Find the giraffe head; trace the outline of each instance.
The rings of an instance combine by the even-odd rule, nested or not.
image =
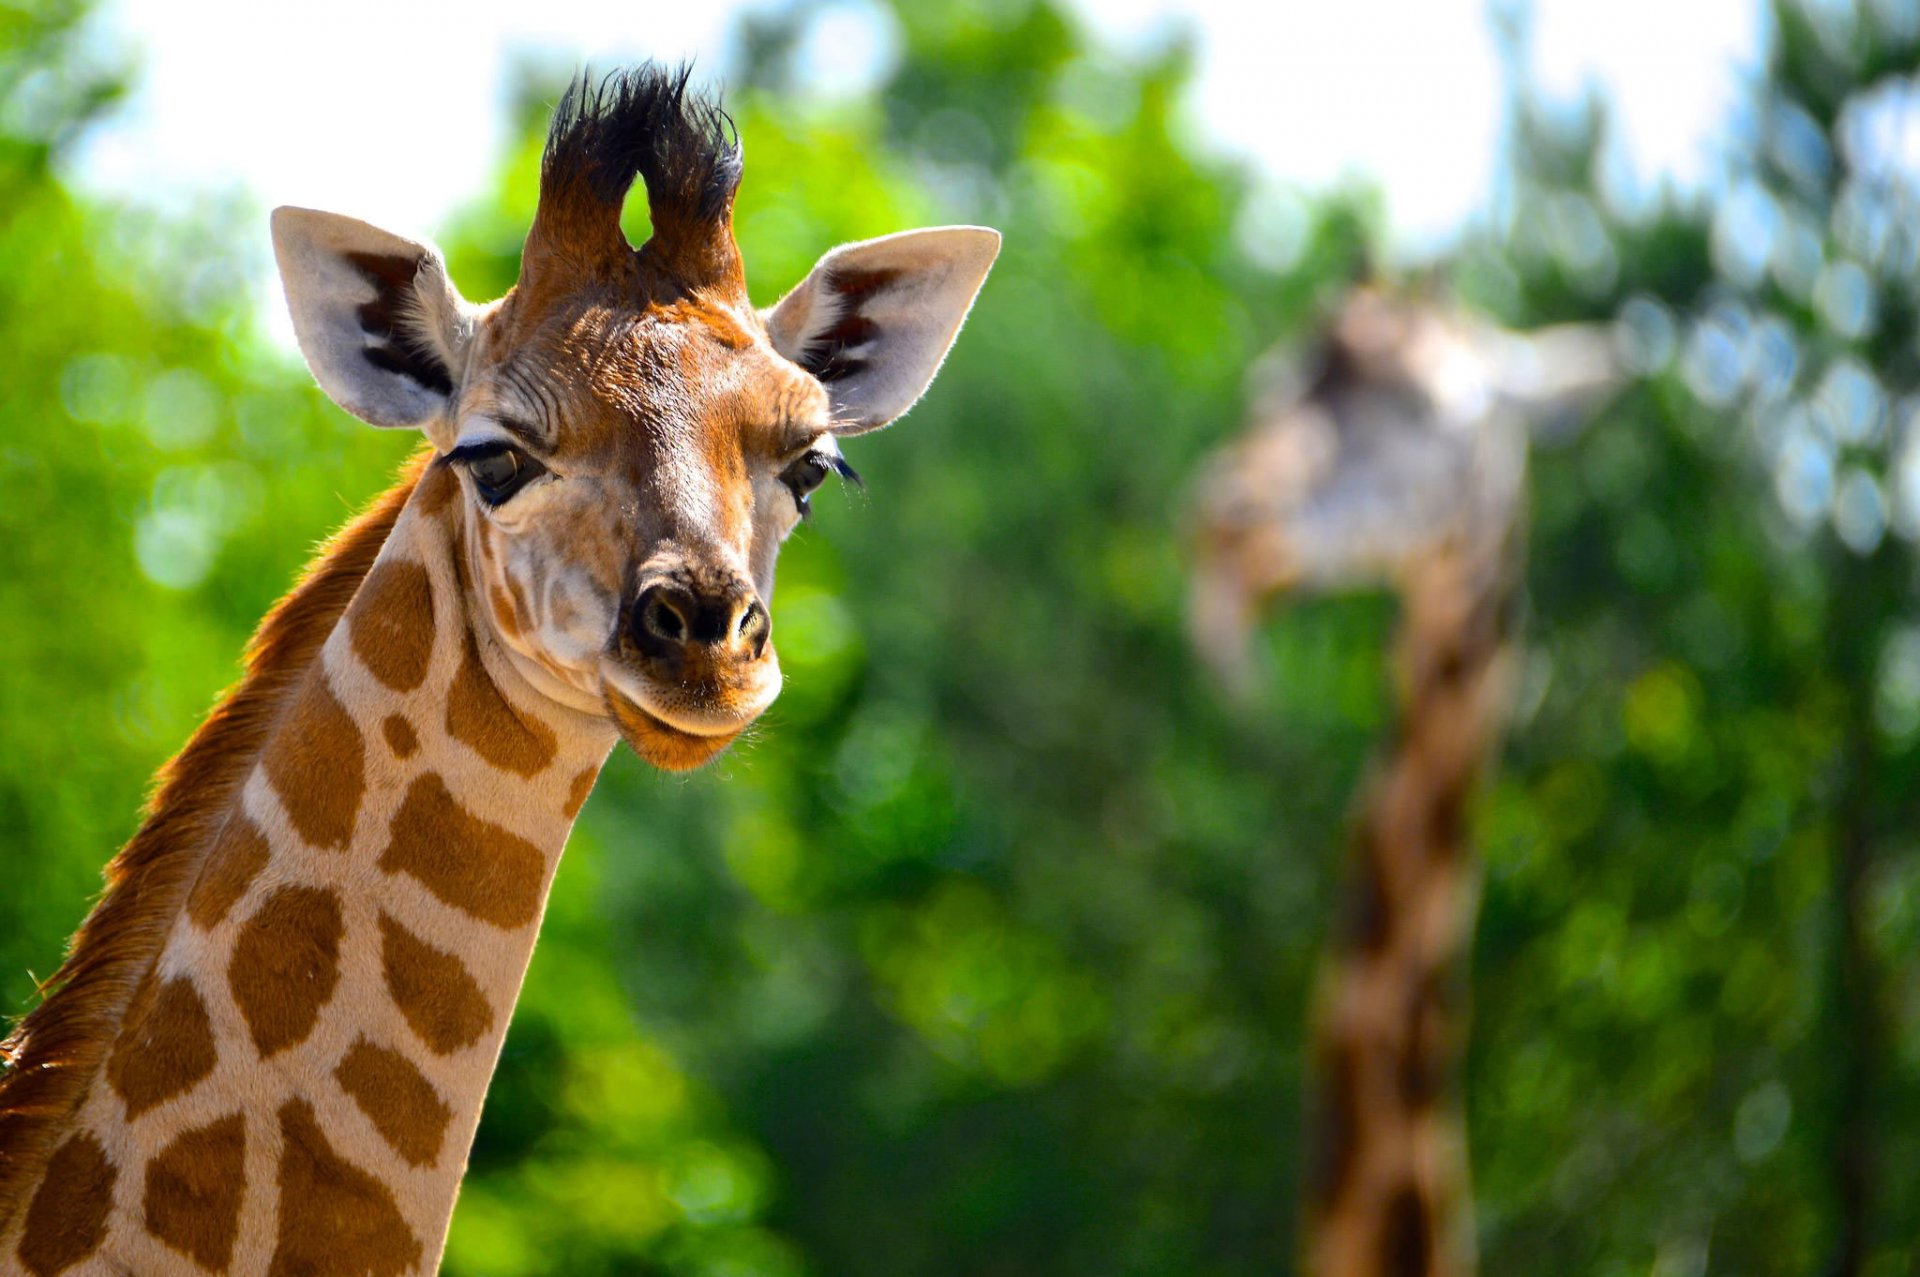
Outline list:
[[[918,400],[946,354],[998,250],[999,234],[976,226],[919,230],[835,248],[775,307],[752,308],[731,223],[742,153],[720,108],[687,89],[688,74],[650,66],[570,87],[555,112],[543,160],[539,201],[514,289],[489,306],[463,301],[434,248],[338,215],[284,207],[273,214],[274,243],[297,337],[317,381],[341,407],[376,426],[418,428],[436,449],[461,530],[472,624],[485,627],[536,686],[560,700],[609,716],[640,755],[662,768],[693,768],[718,753],[771,703],[781,686],[769,609],[778,547],[807,512],[809,495],[833,474],[853,478],[837,441],[888,425]],[[637,250],[620,231],[621,208],[636,177],[647,191],[653,233]]]

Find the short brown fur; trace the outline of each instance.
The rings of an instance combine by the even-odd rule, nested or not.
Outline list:
[[[403,715],[394,714],[386,717],[382,722],[382,732],[396,758],[402,760],[409,758],[419,748],[419,741],[416,733]]]
[[[553,730],[533,716],[518,711],[507,701],[482,666],[470,633],[465,644],[462,663],[449,692],[445,723],[449,736],[469,746],[493,765],[526,777],[535,776],[551,762],[558,748]]]
[[[18,1250],[23,1261],[36,1277],[52,1277],[80,1262],[97,1249],[104,1238],[117,1173],[94,1136],[83,1134],[68,1139],[49,1159],[46,1175],[27,1210],[26,1227]]]
[[[269,860],[270,850],[266,838],[243,812],[237,815],[214,845],[189,898],[188,913],[202,929],[211,930],[218,925],[242,896]]]
[[[329,685],[324,667],[317,661],[287,711],[293,716],[294,729],[277,735],[263,758],[264,767],[298,834],[315,847],[342,850],[349,846],[365,785],[365,742],[360,730]],[[313,776],[328,777],[326,786],[308,783]]]
[[[394,1151],[414,1167],[429,1166],[437,1160],[453,1113],[411,1060],[398,1052],[375,1045],[362,1036],[355,1042],[334,1072],[343,1091],[350,1096]]]
[[[580,772],[570,784],[568,797],[563,809],[563,814],[569,819],[575,818],[584,806],[598,777],[599,769],[590,767]]]
[[[424,1247],[405,1222],[387,1186],[342,1158],[325,1139],[310,1104],[295,1099],[280,1110],[283,1149],[279,1172],[281,1204],[278,1241],[267,1277],[393,1277],[418,1267]]]
[[[154,1236],[213,1272],[226,1272],[237,1237],[245,1182],[244,1170],[246,1123],[242,1114],[234,1113],[201,1127],[182,1132],[147,1167],[143,1201],[147,1229]]]
[[[413,691],[425,680],[432,653],[435,630],[432,588],[427,571],[418,564],[401,560],[383,563],[370,574],[364,586],[366,601],[356,612],[351,628],[352,645],[358,658],[381,683],[397,691]]]
[[[305,886],[283,887],[267,899],[238,935],[228,967],[229,990],[263,1059],[298,1044],[311,1033],[323,1007],[330,1001],[339,982],[339,946],[344,933],[341,904],[333,891]]]
[[[447,1055],[473,1044],[493,1026],[493,1010],[477,982],[457,957],[430,946],[384,913],[380,918],[383,975],[390,995],[412,1029],[435,1054]]]
[[[155,986],[150,980],[136,996],[127,1022],[107,1061],[108,1082],[124,1101],[129,1119],[188,1090],[216,1067],[218,1055],[206,1006],[189,978],[177,977]]]
[[[383,871],[412,875],[442,901],[476,918],[508,930],[531,924],[539,912],[547,865],[539,849],[508,831],[472,815],[460,806],[438,774],[430,771],[414,781],[392,823],[391,840],[378,861]]]

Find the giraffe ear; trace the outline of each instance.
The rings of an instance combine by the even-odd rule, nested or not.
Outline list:
[[[437,250],[348,217],[301,208],[276,208],[271,219],[274,248],[299,346],[319,386],[342,408],[376,427],[424,427],[444,416],[473,334],[475,310],[458,297]]]
[[[774,349],[818,378],[830,393],[837,435],[854,435],[877,429],[904,415],[930,384],[961,326],[1000,248],[1000,233],[983,227],[945,227],[912,231],[840,246],[827,253],[806,278],[763,316]]]

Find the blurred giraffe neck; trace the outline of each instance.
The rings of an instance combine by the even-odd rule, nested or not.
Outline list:
[[[247,678],[169,768],[149,819],[108,876],[113,887],[82,931],[56,993],[24,1023],[13,1047],[20,1067],[0,1091],[0,1273],[394,1274],[434,1270],[491,1073],[534,943],[548,888],[571,825],[616,737],[610,726],[535,693],[470,616],[455,478],[443,467],[417,467],[357,538],[344,538],[262,629]],[[303,596],[353,555],[358,561],[299,622],[314,632],[302,639],[279,633]]]
[[[1394,742],[1377,764],[1349,847],[1349,926],[1323,976],[1313,1048],[1325,1126],[1308,1207],[1310,1271],[1318,1277],[1462,1277],[1475,1269],[1466,1145],[1455,1092],[1458,1046],[1465,1039],[1464,958],[1477,908],[1478,874],[1466,828],[1468,806],[1503,725],[1507,695],[1507,615],[1511,599],[1507,562],[1445,553],[1407,576],[1395,665],[1402,703]]]

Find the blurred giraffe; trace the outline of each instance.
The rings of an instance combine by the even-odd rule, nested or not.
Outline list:
[[[1466,810],[1506,719],[1520,559],[1528,429],[1594,404],[1617,379],[1609,339],[1593,329],[1568,328],[1519,337],[1444,309],[1368,288],[1352,293],[1330,324],[1316,359],[1281,378],[1256,406],[1251,430],[1210,460],[1199,485],[1192,623],[1198,651],[1230,683],[1245,685],[1249,630],[1264,604],[1297,591],[1389,587],[1403,604],[1394,657],[1399,720],[1362,793],[1348,848],[1346,919],[1322,968],[1313,1047],[1318,1132],[1307,1203],[1308,1269],[1318,1277],[1459,1277],[1475,1267],[1468,1168],[1453,1079],[1464,1038],[1463,954],[1478,904],[1477,870],[1467,837]]]

